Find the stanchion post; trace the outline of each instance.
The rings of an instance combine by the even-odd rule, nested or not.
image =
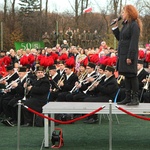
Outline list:
[[[20,130],[21,116],[21,100],[19,100],[18,103],[18,121],[17,126],[18,124],[17,133],[17,150],[20,150]]]
[[[112,100],[109,100],[109,150],[112,150]]]

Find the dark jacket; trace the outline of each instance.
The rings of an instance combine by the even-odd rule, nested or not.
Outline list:
[[[59,90],[58,81],[59,83],[60,75],[58,74],[52,79],[51,77],[50,82],[51,89],[55,89]]]
[[[29,100],[28,98],[25,102],[25,106],[26,105],[37,111],[40,111],[41,113],[42,107],[43,106],[47,103],[47,98],[50,86],[50,84],[48,78],[44,77],[40,79],[35,81],[32,86],[34,87],[31,88],[30,95]]]
[[[132,76],[133,74],[135,75],[137,74],[137,70],[138,52],[138,43],[139,39],[140,31],[139,27],[136,21],[131,21],[131,23],[125,22],[123,22],[123,26],[121,32],[120,32],[118,28],[112,31],[117,39],[118,40],[119,40],[118,52],[118,56],[117,69],[118,70],[120,74],[122,74],[126,76],[128,75]],[[133,64],[128,65],[126,62],[127,57],[128,58],[131,59],[132,63]]]
[[[143,88],[144,84],[142,81],[142,80],[147,78],[145,77],[149,75],[147,71],[143,68],[143,70],[138,74],[139,88],[141,90]]]
[[[112,76],[107,80],[99,84],[96,89],[97,92],[99,97],[103,96],[104,99],[108,101],[109,99],[114,100],[116,94],[118,89],[118,85],[115,77],[114,75]]]
[[[71,90],[72,90],[72,89],[74,86],[76,81],[78,81],[78,78],[76,74],[74,72],[68,79],[68,81],[65,74],[64,86],[62,87],[61,88],[63,92],[67,92]]]

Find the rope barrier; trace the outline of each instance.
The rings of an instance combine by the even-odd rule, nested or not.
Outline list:
[[[149,118],[142,116],[137,115],[130,112],[126,110],[121,107],[116,105],[117,108],[125,113],[129,115],[137,118],[140,119],[148,121],[150,121],[150,118]]]
[[[44,115],[43,114],[36,111],[32,109],[27,106],[23,105],[26,109],[35,114],[43,118],[45,118],[51,121],[53,121],[57,123],[64,124],[70,124],[76,121],[78,121],[85,118],[95,114],[96,113],[100,111],[104,108],[106,107],[104,106],[103,106],[87,114],[77,118],[71,120],[65,121],[56,120],[56,119],[48,117]]]

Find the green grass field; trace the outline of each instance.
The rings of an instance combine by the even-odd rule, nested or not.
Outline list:
[[[62,128],[63,132],[64,142],[65,146],[60,149],[65,150],[109,150],[109,123],[107,118],[102,118],[102,123],[100,124],[84,124],[82,120],[73,124],[65,125],[60,125],[56,127]],[[120,123],[118,126],[117,122],[114,115],[113,118],[113,133],[112,137],[113,137],[112,149],[115,150],[150,150],[150,122],[134,118],[127,115],[118,115],[118,116]],[[40,150],[41,146],[44,136],[44,127],[21,127],[20,134],[20,150]],[[0,123],[0,150],[16,150],[17,148],[17,127],[7,127]],[[50,149],[51,149],[51,147],[49,148],[42,148],[43,150]]]

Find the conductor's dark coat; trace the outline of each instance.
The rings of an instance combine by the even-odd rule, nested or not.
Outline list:
[[[136,21],[131,21],[131,23],[129,23],[126,21],[127,22],[123,22],[123,26],[121,31],[119,31],[119,28],[116,28],[113,32],[116,38],[119,42],[118,51],[118,55],[117,70],[118,70],[120,74],[131,76],[137,74],[137,69],[138,51],[138,45],[140,30],[138,25]],[[132,63],[133,64],[128,65],[126,62],[127,57],[129,59],[131,59]]]

